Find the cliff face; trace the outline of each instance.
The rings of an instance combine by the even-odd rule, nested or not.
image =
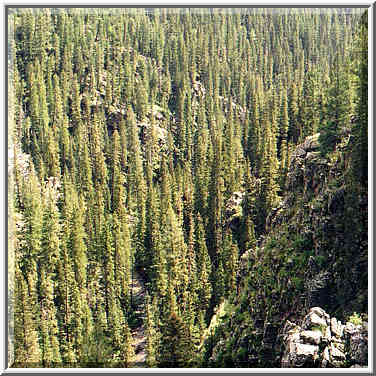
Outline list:
[[[312,307],[318,306],[344,322],[355,312],[367,313],[367,269],[367,189],[355,181],[351,173],[351,156],[353,145],[352,135],[347,131],[334,152],[325,157],[320,156],[318,135],[308,137],[295,151],[291,157],[286,193],[279,206],[273,209],[266,220],[266,233],[258,248],[249,250],[242,256],[237,293],[224,304],[226,313],[214,334],[207,339],[205,346],[204,361],[208,366],[229,367],[280,367],[284,349],[283,338],[283,328],[287,319],[299,323]],[[340,366],[346,366],[346,362],[342,362]]]

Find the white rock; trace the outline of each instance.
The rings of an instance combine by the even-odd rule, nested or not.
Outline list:
[[[322,337],[322,333],[321,332],[317,330],[311,331],[307,330],[309,331],[302,331],[300,334],[300,335],[303,339],[304,340],[309,343],[318,345],[319,344]]]
[[[314,307],[310,309],[310,312],[317,314],[320,317],[324,317],[329,319],[330,318],[329,314],[326,313],[322,308],[318,307]]]
[[[345,348],[344,344],[341,342],[332,342],[332,343],[334,347],[342,352],[344,352]]]
[[[343,326],[341,323],[341,321],[336,321],[338,320],[334,317],[332,317],[331,320],[331,330],[333,334],[339,338],[342,337],[343,331]]]
[[[319,347],[314,345],[306,344],[295,343],[295,351],[298,356],[304,356],[311,357],[311,355],[314,359],[316,357],[318,353]]]
[[[344,359],[346,358],[342,351],[341,351],[332,343],[330,347],[330,352],[331,358]]]
[[[322,357],[322,366],[325,367],[329,364],[330,360],[329,348],[328,346],[324,349]]]
[[[327,323],[326,319],[323,317],[321,317],[314,312],[310,312],[306,317],[305,325],[304,325],[306,329],[310,329],[315,326],[324,327],[328,326]]]
[[[299,343],[300,341],[300,337],[301,333],[298,331],[291,330],[289,333],[289,335],[288,339],[290,342],[294,342]]]

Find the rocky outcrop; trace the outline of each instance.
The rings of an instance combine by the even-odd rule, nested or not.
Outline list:
[[[287,320],[283,330],[284,353],[281,362],[281,367],[287,368],[304,367],[321,367],[326,368],[349,367],[367,367],[368,359],[368,336],[367,323],[363,323],[359,326],[349,322],[344,325],[334,317],[330,317],[324,310],[318,307],[313,307],[304,318],[300,326],[293,323]]]
[[[209,367],[259,367],[264,368],[283,367],[364,367],[367,363],[367,333],[363,326],[343,325],[339,320],[343,322],[354,312],[367,312],[367,261],[367,190],[353,180],[349,166],[354,147],[349,136],[345,134],[335,151],[323,157],[319,149],[319,134],[306,139],[292,154],[287,179],[287,188],[279,206],[269,212],[265,234],[257,239],[257,246],[240,254],[237,280],[237,292],[231,300],[229,314],[205,343],[204,360]],[[241,208],[240,197],[236,194],[226,204],[226,224],[235,225]],[[306,312],[307,307],[316,307],[302,321],[300,312]]]
[[[344,312],[335,312],[341,316],[357,311],[365,311],[367,302],[367,203],[367,190],[354,189],[355,185],[351,180],[350,173],[348,168],[353,148],[350,136],[346,134],[338,145],[336,151],[328,157],[323,157],[319,150],[319,134],[308,137],[292,154],[288,173],[286,193],[278,207],[271,210],[266,222],[266,233],[275,233],[285,226],[289,237],[293,234],[301,238],[302,252],[312,250],[307,267],[307,275],[305,282],[306,295],[309,301],[306,306],[321,306],[328,310],[334,305]],[[346,301],[346,307],[341,303]],[[350,226],[349,216],[352,220]]]
[[[233,192],[232,196],[230,197],[226,203],[225,212],[225,222],[226,226],[231,228],[232,230],[236,230],[238,227],[240,220],[242,216],[242,205],[245,194],[244,192],[236,191],[237,192]]]
[[[330,169],[330,166],[327,159],[321,157],[319,150],[319,134],[307,137],[303,143],[297,146],[291,156],[287,179],[286,195],[277,207],[272,209],[267,218],[266,223],[266,230],[267,232],[276,226],[288,220],[289,208],[293,207],[296,203],[297,195],[306,199],[306,201],[311,199],[312,194],[319,195],[321,191],[325,188],[327,182],[325,177],[327,176]]]

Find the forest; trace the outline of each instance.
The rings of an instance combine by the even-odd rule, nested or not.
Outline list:
[[[319,307],[343,321],[367,321],[368,307],[368,38],[366,8],[104,8],[40,8],[15,7],[7,9],[9,30],[8,57],[8,238],[9,334],[9,366],[21,368],[133,368],[280,367],[283,350],[279,337],[285,319],[298,321],[313,307]],[[348,359],[341,366],[353,365]]]

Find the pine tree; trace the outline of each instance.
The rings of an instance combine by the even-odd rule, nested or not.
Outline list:
[[[156,327],[155,308],[155,304],[152,304],[148,295],[146,298],[146,342],[147,340],[146,349],[146,365],[151,368],[155,368],[157,364],[156,361],[156,354],[157,338]]]
[[[281,138],[280,147],[280,170],[279,174],[280,178],[280,185],[282,190],[284,189],[286,180],[288,165],[288,143],[289,125],[288,104],[288,100],[286,92],[284,90],[282,98],[282,107],[280,131],[280,140]]]
[[[207,153],[209,140],[208,135],[206,115],[201,106],[198,118],[198,124],[194,140],[194,157],[193,166],[195,177],[195,204],[196,212],[200,213],[202,217],[206,216],[208,188],[208,170],[207,166],[208,162],[208,158]]]
[[[354,132],[356,143],[353,160],[353,172],[356,178],[365,186],[368,180],[368,94],[368,42],[368,23],[366,13],[361,18],[357,51],[360,55],[359,64],[357,68],[358,82],[357,90],[358,98],[356,105],[356,119],[354,127]]]
[[[74,202],[74,210],[72,214],[71,227],[71,238],[70,242],[74,265],[75,275],[78,286],[85,287],[87,280],[86,278],[87,274],[86,267],[87,269],[87,248],[85,243],[84,216],[83,216],[85,208],[82,199],[76,199]]]
[[[337,56],[334,63],[334,67],[331,80],[331,87],[329,91],[328,114],[328,120],[326,124],[322,124],[319,140],[320,144],[320,150],[322,155],[326,155],[329,151],[334,150],[339,140],[342,129],[348,125],[350,118],[350,91],[348,74],[349,74],[347,65],[340,67],[339,65],[338,56]]]
[[[144,245],[145,249],[145,258],[142,262],[146,269],[147,275],[149,281],[155,281],[156,272],[156,268],[158,264],[160,241],[160,229],[158,204],[157,199],[157,195],[155,189],[151,183],[148,190],[146,206],[146,224]]]
[[[236,277],[239,251],[237,245],[233,243],[232,236],[229,229],[224,236],[223,248],[222,259],[222,263],[224,267],[225,271],[225,295],[228,297],[232,293],[236,292]]]
[[[158,354],[158,366],[161,367],[171,368],[189,367],[191,361],[193,356],[193,347],[189,340],[189,335],[187,326],[177,312],[176,302],[174,298],[171,286],[170,285],[169,294],[169,309],[161,329],[161,337]]]
[[[136,91],[136,106],[135,108],[137,116],[140,120],[144,120],[144,119],[148,112],[148,95],[143,83],[139,83],[137,86]]]
[[[58,339],[58,325],[56,315],[56,309],[54,305],[54,294],[52,281],[45,267],[41,271],[40,294],[42,298],[41,305],[41,325],[42,347],[42,358],[44,367],[60,366],[61,362],[61,358]]]
[[[112,172],[112,208],[113,212],[121,213],[124,208],[125,204],[125,191],[124,186],[125,180],[124,176],[121,171],[120,141],[118,133],[116,129],[113,136],[113,146],[112,165],[113,163]]]
[[[114,256],[115,278],[115,283],[116,295],[121,302],[121,306],[126,307],[129,305],[129,287],[131,275],[131,263],[132,253],[129,227],[124,218],[121,222],[114,216],[114,228],[113,232],[114,240]]]
[[[214,267],[217,267],[220,257],[222,241],[222,213],[223,199],[224,183],[222,175],[221,139],[219,135],[215,135],[214,143],[214,154],[211,163],[211,179],[209,189],[209,198],[208,211],[209,219],[207,236],[208,242],[208,250]]]
[[[41,349],[40,348],[37,327],[35,320],[35,316],[33,312],[33,303],[30,298],[28,291],[27,284],[18,265],[16,263],[15,274],[15,303],[14,316],[15,320],[14,327],[14,366],[26,368],[27,367],[40,367],[42,359]]]
[[[145,228],[145,206],[146,186],[144,176],[140,142],[138,134],[138,131],[134,114],[130,107],[127,112],[128,143],[129,158],[128,189],[127,197],[133,197],[128,204],[131,210],[135,210],[137,213],[137,244],[136,246],[137,250],[136,257],[139,265],[139,260],[142,260],[144,251],[143,245]]]
[[[210,281],[211,271],[211,265],[205,239],[205,233],[201,216],[198,214],[196,218],[195,243],[195,252],[197,259],[197,278],[198,282],[197,284],[198,288],[197,295],[198,307],[198,311],[206,312],[211,298],[212,288]]]
[[[133,348],[131,344],[132,340],[132,337],[127,323],[125,322],[122,326],[122,339],[123,339],[121,351],[121,367],[127,368],[132,367],[134,367],[134,352]]]

